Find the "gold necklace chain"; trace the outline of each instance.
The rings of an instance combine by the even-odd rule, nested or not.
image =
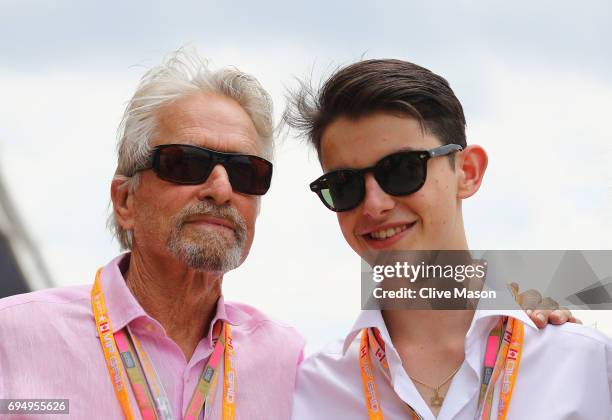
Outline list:
[[[439,393],[440,388],[446,384],[460,369],[463,363],[461,363],[446,379],[437,386],[432,386],[425,383],[416,379],[412,375],[408,375],[413,381],[426,387],[434,391],[434,396],[430,400],[431,406],[436,407],[441,407],[442,403],[443,403],[444,399]]]

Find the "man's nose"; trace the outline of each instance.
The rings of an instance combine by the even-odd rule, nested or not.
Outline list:
[[[228,202],[231,198],[233,190],[226,169],[220,164],[216,164],[205,182],[201,184],[198,193],[198,199],[203,200],[208,199],[213,201],[217,204],[223,204]]]
[[[372,174],[369,173],[365,175],[365,193],[362,210],[364,214],[373,218],[378,219],[382,217],[395,206],[395,202],[394,198],[385,192],[380,186]]]

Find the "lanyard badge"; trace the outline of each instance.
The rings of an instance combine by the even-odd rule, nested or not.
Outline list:
[[[96,278],[92,290],[92,308],[108,371],[117,397],[127,420],[135,419],[130,406],[126,383],[130,383],[141,415],[144,420],[173,420],[171,406],[153,365],[140,343],[128,328],[113,333],[100,283],[101,268],[96,274]],[[222,411],[222,420],[232,420],[235,416],[236,374],[234,358],[235,352],[229,324],[225,322],[213,326],[214,349],[201,375],[185,415],[185,420],[196,420],[200,416],[203,406],[212,400],[222,358],[224,363],[224,377]]]

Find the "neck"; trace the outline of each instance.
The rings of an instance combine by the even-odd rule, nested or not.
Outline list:
[[[438,415],[440,408],[439,396],[446,396],[453,377],[463,362],[465,355],[465,338],[474,314],[474,310],[415,310],[406,309],[383,311],[382,314],[394,346],[400,357],[404,369],[411,379],[419,392],[430,408],[434,416]]]
[[[208,334],[208,330],[216,311],[216,304],[221,295],[222,273],[216,272],[198,272],[174,261],[170,262],[162,261],[158,257],[149,258],[134,248],[131,255],[129,267],[126,277],[126,284],[136,299],[146,312],[163,326],[167,334],[181,349],[187,361],[190,359],[199,341]]]
[[[464,350],[464,341],[474,315],[474,310],[427,310],[406,309],[402,310],[386,310],[381,312],[394,346],[399,348],[403,346],[435,347],[441,350],[445,349]]]
[[[382,315],[393,343],[396,348],[403,345],[422,346],[428,343],[428,347],[441,350],[447,347],[463,352],[465,339],[474,315],[474,310],[470,309],[441,310],[425,309],[403,309],[399,310],[383,310]],[[456,233],[452,238],[446,241],[446,246],[435,254],[437,258],[434,262],[438,265],[444,265],[449,264],[454,265],[461,264],[466,265],[473,264],[463,226],[463,221],[461,215],[461,207],[459,203],[459,216],[457,220]],[[437,287],[443,290],[445,283],[447,286],[453,282],[440,283],[439,278],[431,281],[416,283],[416,287]],[[455,303],[467,306],[456,298]],[[477,287],[482,287],[482,283],[476,282]],[[471,280],[465,282],[465,287],[470,284]]]

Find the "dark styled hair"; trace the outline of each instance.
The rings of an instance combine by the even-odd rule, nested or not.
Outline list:
[[[283,122],[295,130],[313,144],[320,158],[320,145],[323,132],[335,120],[340,117],[358,118],[377,111],[386,111],[404,114],[418,120],[422,128],[436,137],[444,144],[457,144],[466,147],[465,127],[466,123],[462,107],[446,80],[427,69],[409,62],[393,59],[371,59],[357,62],[340,69],[333,74],[316,90],[309,81],[301,81],[298,89],[288,94],[288,105],[283,115]]]

